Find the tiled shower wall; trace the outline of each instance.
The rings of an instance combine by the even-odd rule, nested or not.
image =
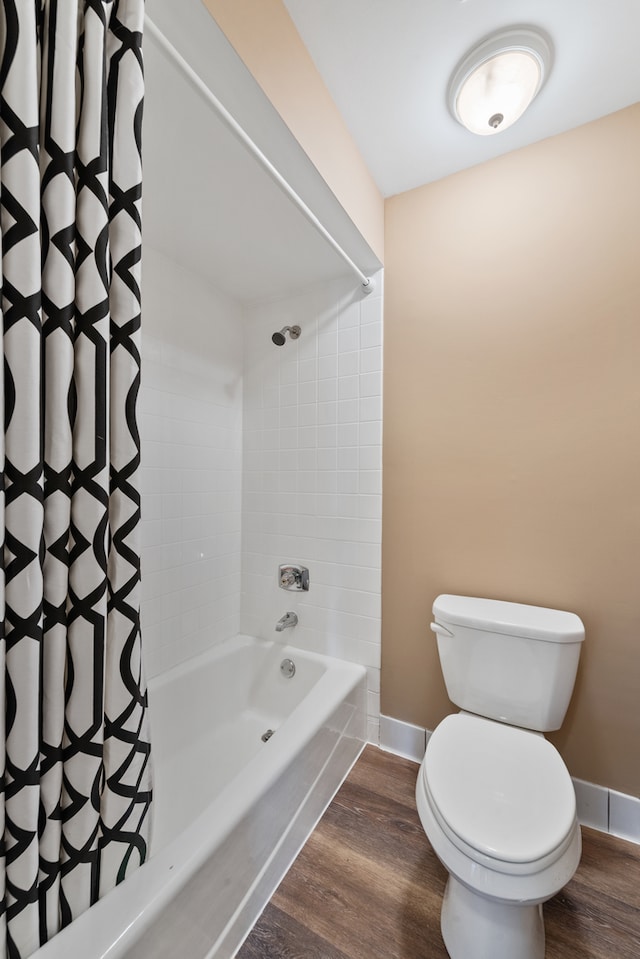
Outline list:
[[[143,551],[142,556],[142,619],[147,677],[157,674],[238,632],[240,617],[240,590],[243,342],[241,313],[237,304],[221,296],[198,274],[188,272],[149,247],[145,247],[143,270],[144,309],[140,411],[142,462]]]
[[[300,296],[254,304],[245,310],[213,289],[202,276],[188,272],[149,247],[145,249],[143,277],[144,315],[141,414],[143,498],[142,618],[147,676],[153,676],[240,631],[361,663],[368,668],[370,738],[377,743],[379,714],[380,625],[382,290],[364,297],[354,281],[334,281]],[[277,587],[277,565],[289,561],[303,563],[312,571],[309,594],[288,593]],[[270,341],[273,331],[295,323],[302,327],[302,337],[279,348]],[[293,630],[276,634],[275,622],[287,609],[297,611],[300,624]]]
[[[379,717],[381,522],[382,292],[380,281],[374,293],[364,297],[354,280],[335,281],[299,296],[256,304],[246,310],[244,388],[242,557],[242,631],[363,664],[368,668],[370,739],[377,742]],[[311,587],[309,593],[294,593],[277,588],[277,569],[284,562],[302,563],[310,568]],[[272,332],[294,323],[303,329],[300,338],[277,348],[271,341]],[[275,622],[288,610],[298,613],[299,625],[283,633],[275,633]]]

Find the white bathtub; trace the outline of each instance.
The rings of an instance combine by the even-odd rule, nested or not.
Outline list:
[[[37,959],[173,959],[231,959],[361,750],[366,736],[366,674],[363,667],[240,635],[150,683],[149,696],[155,783],[151,857],[144,866],[34,954]],[[289,657],[297,667],[291,680],[281,675],[280,662]],[[269,729],[276,730],[266,743],[260,738]]]

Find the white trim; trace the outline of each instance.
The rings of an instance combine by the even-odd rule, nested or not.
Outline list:
[[[640,798],[614,791],[607,788],[572,777],[576,795],[578,818],[581,824],[626,840],[640,844]],[[422,761],[428,739],[431,734],[430,730],[382,715],[380,719],[380,748],[384,750],[418,762]]]
[[[381,715],[380,720],[380,747],[384,750],[420,763],[426,750],[427,736],[426,729]]]
[[[609,790],[609,832],[613,835],[633,842],[640,843],[640,799],[620,792]]]
[[[607,789],[589,782],[574,778],[573,781],[576,797],[578,819],[581,824],[603,832],[609,832],[609,793]]]

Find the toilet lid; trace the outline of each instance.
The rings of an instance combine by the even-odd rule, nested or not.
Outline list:
[[[469,846],[490,857],[507,862],[520,863],[533,862],[549,854],[566,839],[574,823],[576,810],[574,789],[568,772],[558,752],[544,737],[532,732],[464,713],[449,716],[438,726],[429,740],[423,770],[430,793],[440,815],[451,831]]]

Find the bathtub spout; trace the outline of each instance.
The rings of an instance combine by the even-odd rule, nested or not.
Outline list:
[[[280,632],[287,628],[291,628],[297,625],[298,621],[298,615],[294,612],[287,612],[277,621],[275,628],[276,631]]]

